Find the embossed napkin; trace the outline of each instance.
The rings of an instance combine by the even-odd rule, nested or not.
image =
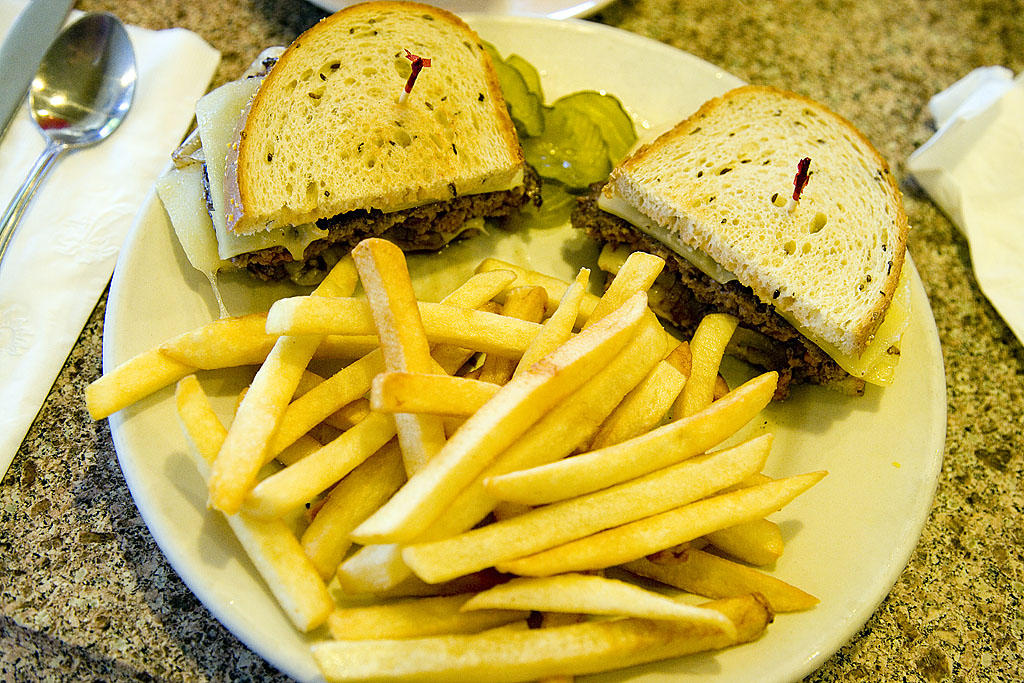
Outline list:
[[[193,117],[195,101],[206,91],[221,55],[195,34],[181,29],[154,31],[128,26],[136,57],[139,78],[133,108],[121,126],[105,143],[68,154],[53,169],[26,212],[10,244],[0,272],[0,479],[6,472],[55,379],[111,277],[118,252],[136,212],[170,154],[187,131]],[[0,208],[5,208],[44,147],[43,139],[23,104],[0,143]],[[5,35],[24,4],[24,0],[0,0],[0,38]]]
[[[1024,343],[1024,73],[1014,77],[1011,71],[1002,67],[983,67],[973,71],[947,89],[931,98],[929,109],[938,127],[933,137],[910,156],[907,167],[919,183],[965,235],[969,243],[973,268],[981,289],[1020,341]]]

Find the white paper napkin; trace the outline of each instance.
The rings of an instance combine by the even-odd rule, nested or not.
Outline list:
[[[133,108],[117,131],[104,143],[65,155],[49,175],[25,213],[0,268],[0,479],[6,472],[55,379],[112,274],[119,249],[145,196],[192,121],[195,102],[206,90],[221,55],[195,34],[181,29],[156,31],[127,27],[136,55],[138,78]],[[23,104],[0,142],[0,210],[8,204],[45,144]],[[5,35],[26,1],[0,0],[0,37]]]
[[[933,98],[928,105],[938,127],[932,138],[909,157],[907,167],[919,183],[965,235],[969,243],[973,268],[981,289],[1020,341],[1024,344],[1024,73],[1015,77],[1003,67],[983,67],[972,72]]]

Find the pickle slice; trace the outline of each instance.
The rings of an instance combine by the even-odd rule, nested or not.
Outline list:
[[[521,139],[526,158],[542,178],[556,180],[572,188],[583,189],[593,183],[605,180],[612,167],[606,145],[600,127],[592,121],[584,110],[574,107],[553,107],[544,110],[544,127],[542,135]]]
[[[526,83],[529,90],[539,98],[539,101],[543,103],[544,99],[540,76],[537,70],[529,61],[517,54],[511,54],[504,60],[511,66],[517,70],[523,78]]]
[[[544,122],[542,97],[531,90],[522,73],[503,59],[493,46],[485,42],[484,45],[492,60],[505,101],[520,137],[540,135],[543,130]]]
[[[585,115],[597,125],[607,146],[609,161],[613,166],[623,159],[636,141],[637,138],[633,122],[616,97],[594,91],[580,91],[559,98],[552,106],[556,108],[572,109]]]

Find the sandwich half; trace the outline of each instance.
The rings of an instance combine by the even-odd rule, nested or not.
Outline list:
[[[909,291],[904,270],[908,225],[899,189],[885,160],[848,121],[806,97],[768,87],[743,86],[708,102],[695,113],[617,166],[607,181],[578,203],[572,223],[604,244],[601,267],[612,271],[633,250],[646,250],[666,258],[667,265],[657,304],[661,314],[689,334],[706,313],[714,311],[734,314],[741,322],[729,353],[780,374],[778,398],[785,397],[791,384],[814,383],[859,396],[867,383],[891,384],[899,357],[899,339],[909,319]]]
[[[437,250],[462,233],[482,228],[484,219],[510,215],[528,201],[539,201],[538,181],[526,163],[488,54],[478,36],[463,21],[445,10],[410,2],[370,2],[353,5],[323,19],[245,77],[212,91],[197,105],[197,134],[202,150],[179,155],[178,171],[197,166],[161,182],[160,194],[181,237],[173,203],[184,193],[195,206],[198,178],[210,220],[202,229],[216,237],[192,263],[204,271],[244,267],[260,278],[315,281],[316,275],[365,236],[384,236],[408,250]]]

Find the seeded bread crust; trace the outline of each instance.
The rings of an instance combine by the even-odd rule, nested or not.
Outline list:
[[[862,351],[878,327],[893,297],[904,261],[908,226],[898,186],[885,160],[848,121],[805,96],[765,86],[742,86],[706,103],[693,115],[619,165],[612,173],[604,193],[616,194],[689,245],[703,251],[735,275],[761,299],[817,337],[852,355]],[[810,157],[810,179],[793,212],[787,208],[799,159]]]
[[[237,160],[225,177],[228,227],[241,235],[272,227],[307,223],[354,210],[394,211],[469,194],[505,189],[521,175],[525,162],[492,65],[480,39],[463,21],[445,10],[410,2],[369,2],[351,6],[329,16],[297,38],[281,56],[252,101],[237,147]],[[431,60],[404,101],[400,98],[412,68],[405,51]]]

